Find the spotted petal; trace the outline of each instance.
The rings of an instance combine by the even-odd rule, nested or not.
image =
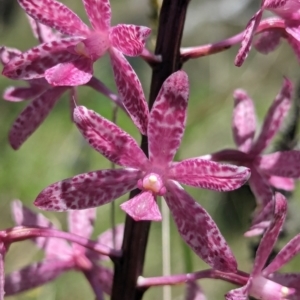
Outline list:
[[[204,294],[202,290],[198,284],[194,281],[188,281],[186,284],[186,291],[185,300],[207,300],[207,299]]]
[[[91,59],[84,57],[79,57],[73,61],[61,63],[51,68],[50,68],[45,71],[45,78],[51,85],[56,86],[75,86],[82,85],[88,82],[92,78],[93,74],[93,62]]]
[[[254,46],[259,53],[267,54],[275,50],[279,45],[281,37],[284,36],[284,30],[280,29],[272,29],[274,30],[269,30],[261,33],[258,37],[254,42]]]
[[[255,132],[256,126],[256,122],[255,111],[252,99],[248,96],[246,92],[242,90],[236,90],[234,93],[234,106],[232,123],[232,127],[234,140],[239,150],[244,152],[248,152],[252,144],[253,139]]]
[[[116,49],[112,48],[109,51],[114,73],[114,75],[118,91],[121,98],[125,107],[129,114],[132,120],[142,134],[146,135],[149,116],[148,106],[146,102],[142,87],[140,82],[136,74],[131,66],[127,61],[121,52]]]
[[[96,216],[96,210],[95,208],[91,208],[89,209],[70,211],[68,214],[68,218],[69,230],[70,232],[86,238],[89,239],[93,231],[94,227],[94,223]]]
[[[294,150],[289,151],[277,152],[261,156],[258,160],[258,165],[260,169],[264,172],[269,175],[273,175],[282,177],[295,178],[300,178],[300,151]]]
[[[146,191],[139,194],[133,198],[128,201],[127,201],[120,206],[122,210],[123,210],[136,221],[161,221],[162,217],[154,196],[152,192]]]
[[[225,296],[225,299],[228,300],[247,300],[248,298],[248,293],[251,283],[250,279],[245,286],[240,287],[240,288],[229,291]]]
[[[188,78],[186,73],[182,71],[177,71],[167,78],[163,84],[152,108],[148,128],[149,150],[149,158],[152,163],[159,166],[167,166],[173,159],[180,145],[184,133],[186,118],[186,113],[188,101],[189,89]]]
[[[81,174],[76,176],[53,184],[43,190],[38,196],[34,203],[38,207],[45,210],[60,211],[83,209],[95,207],[108,203],[133,189],[137,186],[137,182],[141,175],[139,171],[132,169],[117,169],[113,170],[102,170]]]
[[[269,144],[275,135],[279,130],[281,126],[283,121],[287,114],[291,106],[292,102],[292,84],[289,80],[285,79],[282,88],[280,92],[275,99],[266,116],[263,124],[261,132],[255,143],[253,145],[250,152],[254,154],[260,153],[265,149],[266,149]]]
[[[177,181],[184,184],[192,186],[199,187],[212,190],[221,191],[230,191],[238,188],[246,182],[250,176],[250,169],[243,167],[238,167],[233,165],[216,163],[212,161],[199,158],[190,158],[192,159],[187,159],[178,163],[173,164],[169,171],[169,178]]]
[[[253,167],[252,169],[251,167],[251,176],[249,180],[249,185],[251,189],[251,190],[255,196],[257,204],[258,204],[258,210],[259,210],[267,205],[269,201],[273,198],[273,194],[272,189],[269,184],[266,177],[261,174],[257,168]]]
[[[2,46],[0,46],[0,61],[3,66],[5,66],[9,61],[15,57],[20,55],[22,52],[20,50],[13,48],[6,47]]]
[[[164,197],[170,209],[179,232],[181,236],[197,255],[198,255],[213,268],[227,272],[236,272],[237,264],[235,259],[230,249],[210,215],[190,196],[186,193],[182,187],[174,182],[169,181],[167,185],[167,192]]]
[[[79,37],[75,37],[73,38],[65,38],[60,40],[44,43],[32,48],[10,60],[5,66],[2,72],[2,74],[10,78],[15,79],[26,79],[26,80],[43,77],[46,70],[60,63],[69,62],[77,59],[78,55],[71,53],[67,48],[75,45],[83,39]]]
[[[151,29],[147,27],[141,26],[122,24],[112,27],[110,34],[110,39],[112,46],[116,48],[125,55],[130,56],[137,56],[141,54],[145,46],[145,42],[146,38],[150,35]]]
[[[275,272],[294,258],[300,251],[300,235],[298,234],[285,245],[270,264],[264,269],[263,274],[268,275]]]
[[[3,94],[3,99],[13,102],[18,102],[26,100],[35,98],[36,97],[43,92],[46,88],[47,87],[43,86],[35,85],[37,86],[23,87],[10,87],[6,88]]]
[[[15,200],[12,204],[12,212],[15,223],[20,226],[29,226],[49,228],[56,228],[46,217],[39,213],[36,213],[24,206],[23,206],[21,201]],[[52,238],[46,238],[41,237],[33,239],[37,247],[44,250],[46,255],[48,259],[51,258],[58,258],[64,260],[68,260],[72,254],[71,249],[69,245],[66,241],[62,239]]]
[[[17,0],[21,6],[26,12],[29,15],[34,19],[39,22],[57,30],[67,35],[85,35],[89,33],[89,28],[81,20],[78,16],[67,7],[63,4],[54,0]]]
[[[64,272],[73,268],[74,266],[74,261],[70,260],[66,261],[49,260],[44,262],[35,263],[18,271],[13,272],[9,274],[5,277],[5,295],[7,296],[12,295],[31,289],[35,287],[40,286],[53,280]]]
[[[101,31],[106,32],[108,31],[110,27],[111,17],[111,10],[110,1],[108,0],[83,0],[83,3],[87,14],[89,18],[90,22],[94,29]]]
[[[82,106],[78,106],[74,111],[74,120],[79,130],[80,130],[84,137],[91,146],[111,161],[119,165],[140,169],[144,167],[147,162],[146,156],[133,138],[119,127],[96,113]]]
[[[265,265],[268,258],[277,240],[279,234],[284,222],[286,216],[287,208],[287,203],[285,197],[279,193],[275,193],[275,204],[274,217],[272,222],[269,227],[266,231],[261,240],[258,248],[256,252],[256,255],[252,272],[252,276],[254,277],[260,274]],[[269,273],[264,269],[264,276]]]
[[[18,117],[12,126],[9,133],[9,140],[11,145],[13,149],[17,150],[26,140],[39,126],[44,120],[47,116],[66,88],[62,87],[56,88],[51,88],[32,101],[23,111]]]
[[[258,26],[262,16],[262,9],[261,9],[251,18],[246,27],[240,49],[239,50],[235,59],[235,65],[237,66],[241,66],[250,52],[253,36],[257,27]]]

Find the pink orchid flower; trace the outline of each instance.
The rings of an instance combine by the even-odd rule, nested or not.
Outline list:
[[[277,283],[268,277],[274,271],[275,271],[285,263],[278,254],[272,262],[271,264],[265,267],[268,258],[276,242],[286,216],[287,206],[286,199],[280,193],[276,193],[274,201],[275,205],[273,220],[263,236],[257,250],[253,269],[245,286],[230,291],[225,296],[227,300],[247,300],[249,296],[262,300],[277,300],[292,299],[289,297],[295,293],[294,289]],[[277,268],[274,267],[276,263]]]
[[[74,105],[77,101],[77,95],[75,87],[58,87],[52,86],[43,78],[39,78],[26,81],[30,85],[27,87],[17,87],[13,86],[9,87],[4,91],[3,98],[8,101],[14,102],[18,102],[30,99],[32,100],[16,119],[9,133],[9,141],[13,149],[17,150],[27,139],[41,124],[45,119],[64,92],[69,91],[70,93],[70,100],[71,116],[73,113]],[[41,42],[49,42],[59,38],[59,34],[54,32],[48,27],[35,21],[29,17],[30,24],[35,37]],[[106,96],[119,106],[123,108],[121,101],[118,96],[112,93],[103,83],[93,76],[85,85],[89,86]],[[21,51],[12,48],[0,47],[0,61],[4,66],[8,64],[10,60],[21,55]]]
[[[234,97],[235,102],[234,106],[232,126],[234,140],[239,150],[231,149],[225,149],[205,157],[216,161],[228,161],[235,164],[249,167],[251,170],[251,176],[249,180],[249,185],[256,199],[257,203],[256,217],[253,221],[253,225],[266,221],[271,212],[272,206],[268,205],[273,196],[273,187],[288,191],[294,190],[294,178],[299,178],[300,174],[300,152],[295,150],[278,152],[267,154],[261,154],[269,145],[275,135],[279,130],[291,106],[291,99],[292,87],[291,82],[285,79],[281,90],[275,99],[266,116],[260,133],[255,141],[254,138],[256,127],[256,122],[254,106],[253,102],[244,90],[235,90]],[[258,234],[262,232],[262,228],[253,228],[253,235]],[[252,235],[249,231],[248,235]]]
[[[20,4],[27,14],[37,21],[57,30],[63,34],[71,36],[44,43],[23,53],[6,64],[3,70],[3,75],[13,79],[32,79],[44,77],[51,85],[60,86],[75,86],[85,84],[91,80],[93,73],[93,63],[108,52],[110,56],[118,91],[128,112],[136,117],[133,121],[140,131],[145,135],[148,118],[148,108],[143,95],[141,84],[136,74],[123,55],[136,56],[141,54],[144,48],[145,40],[151,31],[148,27],[121,24],[111,27],[111,8],[108,0],[83,0],[84,7],[91,23],[93,29],[90,29],[81,21],[79,17],[64,5],[54,0],[19,0]]]
[[[241,66],[245,60],[251,48],[253,37],[258,26],[261,21],[262,15],[264,10],[269,10],[281,18],[271,18],[263,21],[267,21],[272,25],[277,24],[276,28],[266,29],[254,43],[257,50],[265,54],[266,54],[274,50],[279,44],[281,38],[285,38],[293,48],[299,60],[300,60],[300,2],[297,0],[262,0],[261,7],[257,12],[250,20],[246,27],[242,43],[235,60],[236,66]]]
[[[101,266],[98,262],[105,259],[104,256],[100,256],[87,249],[82,246],[75,244],[69,245],[66,241],[54,237],[48,238],[40,237],[33,240],[37,247],[45,251],[45,258],[42,262],[38,262],[8,274],[5,278],[5,293],[7,296],[16,294],[44,284],[53,280],[63,273],[70,270],[74,270],[82,272],[92,287],[98,300],[104,299],[103,292],[110,294],[113,274],[111,269]],[[68,213],[69,229],[71,233],[85,237],[90,239],[93,229],[96,212],[94,208],[80,211],[72,211]],[[13,201],[12,208],[13,215],[16,225],[23,226],[33,226],[51,228],[55,228],[53,224],[46,218],[42,214],[38,214],[23,206],[20,201]],[[113,248],[112,230],[108,230],[98,237],[99,242]],[[123,225],[118,225],[114,230],[116,237],[116,247],[121,248],[123,232]]]
[[[157,97],[150,115],[147,134],[148,138],[149,159],[144,153],[132,137],[117,126],[96,113],[81,106],[76,108],[74,112],[74,119],[75,123],[89,144],[112,162],[123,167],[119,169],[101,170],[83,174],[52,184],[41,192],[35,201],[37,207],[48,210],[63,211],[73,209],[81,209],[103,205],[138,187],[141,191],[138,195],[121,205],[122,209],[136,221],[144,220],[161,221],[161,215],[156,200],[158,196],[163,196],[170,209],[181,236],[192,249],[209,264],[218,269],[231,270],[236,270],[236,263],[231,251],[215,223],[206,211],[180,186],[179,182],[192,186],[218,191],[228,191],[238,188],[248,180],[250,173],[248,168],[222,164],[197,158],[186,159],[180,162],[172,162],[176,152],[180,145],[185,127],[189,88],[187,74],[181,70],[170,76],[164,83]]]

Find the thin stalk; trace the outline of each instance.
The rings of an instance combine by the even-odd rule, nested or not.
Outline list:
[[[31,227],[23,226],[20,226],[9,229],[0,232],[0,237],[1,241],[8,245],[12,243],[38,237],[55,238],[66,240],[72,243],[75,243],[94,251],[100,254],[110,256],[111,258],[116,257],[121,257],[121,251],[109,248],[108,246],[103,245],[98,242],[92,241],[85,238],[72,233],[62,231],[54,229],[47,228]]]
[[[180,47],[185,19],[189,0],[164,0],[162,6],[159,19],[158,35],[155,52],[155,55],[162,55],[162,63],[153,65],[153,71],[152,78],[149,101],[149,109],[151,109],[158,93],[165,79],[173,73],[181,68],[180,55]],[[127,215],[126,217],[124,237],[122,247],[123,255],[121,259],[114,260],[115,268],[111,300],[138,300],[142,299],[145,289],[141,289],[137,287],[137,279],[142,274],[143,270],[146,249],[151,222],[145,221],[135,222],[132,218]],[[141,148],[147,156],[148,154],[148,140],[146,136],[142,136]],[[138,194],[140,190],[135,190],[130,193],[130,199]]]

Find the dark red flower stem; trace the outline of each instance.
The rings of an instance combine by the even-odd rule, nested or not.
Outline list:
[[[184,24],[189,0],[164,0],[162,6],[159,19],[158,35],[156,45],[155,54],[162,56],[162,62],[153,66],[153,70],[149,102],[150,111],[158,93],[165,79],[173,73],[181,68],[180,55],[180,47]],[[146,221],[140,222],[136,222],[128,216],[126,216],[124,238],[122,247],[123,255],[121,259],[115,260],[115,271],[111,299],[114,300],[138,300],[142,299],[145,289],[137,288],[137,280],[143,271],[144,261],[151,222]],[[148,155],[148,141],[146,136],[142,136],[142,141],[141,146],[144,152]],[[136,190],[129,195],[133,197],[140,191]]]

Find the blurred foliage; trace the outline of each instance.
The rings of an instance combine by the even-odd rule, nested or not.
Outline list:
[[[252,50],[244,65],[240,68],[235,67],[233,63],[237,47],[216,55],[187,62],[184,68],[190,79],[190,99],[187,129],[177,159],[203,155],[227,147],[234,146],[231,134],[232,92],[237,88],[245,88],[253,98],[256,104],[258,119],[260,123],[281,86],[284,75],[296,82],[300,79],[298,62],[292,51],[284,41],[278,50],[265,57]],[[1,228],[13,226],[10,216],[10,200],[18,198],[31,207],[36,196],[43,188],[52,183],[79,173],[110,167],[110,163],[86,144],[76,128],[71,123],[67,97],[64,96],[39,129],[18,151],[13,151],[7,143],[7,134],[12,123],[27,103],[9,103],[4,101],[0,102],[0,194]],[[254,203],[245,187],[236,192],[229,193],[227,198],[222,193],[186,188],[193,196],[214,218],[238,259],[240,269],[246,271],[251,269],[252,246],[255,242],[244,239],[242,235],[247,228]],[[190,46],[213,42],[230,36],[242,30],[259,4],[248,1],[237,9],[237,0],[210,1],[209,7],[200,1],[192,1],[189,8],[183,41],[183,46]],[[36,44],[24,14],[14,1],[0,0],[1,21],[0,44],[25,50]],[[55,282],[9,299],[41,299],[45,300],[62,299],[93,299],[92,292],[80,273],[70,272],[58,278]],[[132,23],[150,26],[153,22],[149,1],[132,0],[120,1],[112,0],[113,23]],[[6,272],[10,272],[41,258],[42,254],[28,241],[11,246],[6,259]],[[161,223],[153,223],[146,257],[145,276],[160,276],[162,261],[158,254],[161,250]],[[80,103],[100,113],[111,119],[113,106],[105,97],[86,87],[78,87]],[[171,260],[173,273],[181,273],[185,271],[182,242],[171,220]],[[278,249],[292,236],[300,230],[298,214],[299,209],[298,192],[291,197],[286,235],[279,244]],[[222,295],[234,286],[219,281],[203,280],[201,284],[209,299],[223,299]],[[115,91],[115,86],[108,58],[104,57],[95,64],[95,75]],[[149,94],[151,71],[149,67],[137,57],[130,61],[141,79],[146,96]],[[100,233],[110,226],[109,214],[110,205],[99,208],[95,232]],[[119,112],[118,124],[139,140],[138,132],[124,113]],[[65,0],[64,3],[73,9],[87,22],[81,1]],[[65,213],[46,213],[56,224],[66,230]],[[161,288],[151,288],[145,295],[145,299],[161,299]],[[191,257],[194,271],[208,267],[192,252]],[[10,85],[23,84],[0,77],[0,94]],[[124,213],[117,207],[126,197],[116,201],[116,219],[118,223],[124,221]],[[173,299],[183,299],[183,286],[172,288]],[[286,271],[299,271],[300,260],[296,258]],[[225,4],[230,4],[226,14],[222,8]]]

